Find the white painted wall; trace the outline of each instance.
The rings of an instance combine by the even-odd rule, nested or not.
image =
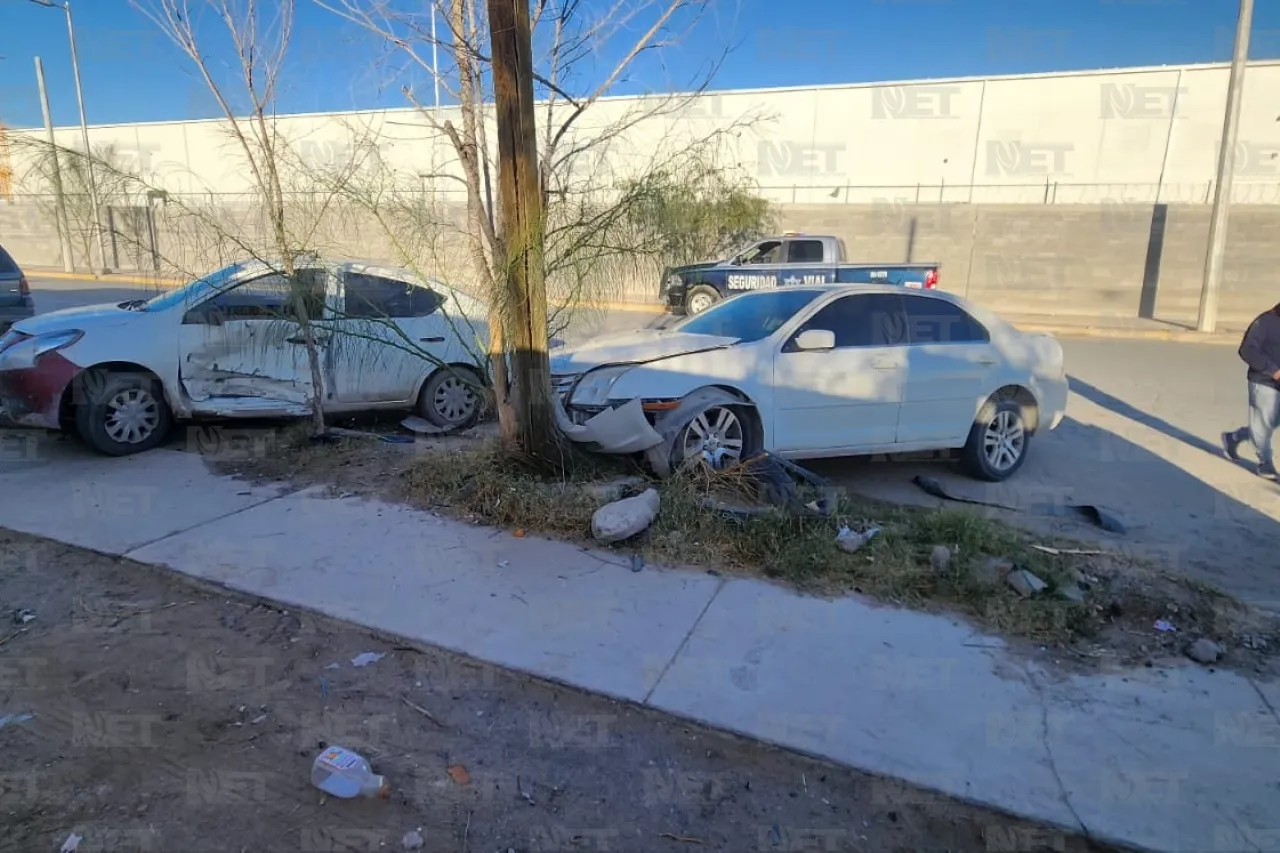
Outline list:
[[[1210,199],[1228,79],[1226,65],[1193,66],[793,89],[711,92],[677,104],[660,97],[604,99],[583,116],[574,132],[582,139],[617,121],[667,105],[635,123],[603,156],[578,163],[579,174],[617,178],[678,154],[692,141],[720,132],[722,157],[756,180],[763,195],[780,202],[848,203],[933,201],[1007,203],[1204,202]],[[431,175],[460,175],[448,142],[435,136],[421,116],[407,110],[282,117],[280,128],[309,169],[333,168],[347,162],[361,141],[377,145],[377,159],[407,185],[428,187]],[[174,193],[244,193],[252,186],[245,161],[221,121],[192,121],[92,127],[92,145],[112,144],[146,180]],[[1247,69],[1234,199],[1243,202],[1280,204],[1280,109],[1273,97],[1280,89],[1280,62],[1257,62]],[[77,147],[78,130],[60,128],[58,143]],[[443,193],[456,193],[460,185],[438,176],[434,186]],[[443,116],[458,122],[457,108],[444,108]],[[19,181],[18,192],[39,190]]]

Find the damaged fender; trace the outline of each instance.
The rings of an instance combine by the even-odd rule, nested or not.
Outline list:
[[[685,396],[677,407],[658,419],[656,427],[661,437],[661,443],[646,448],[645,459],[659,477],[669,477],[673,469],[673,454],[675,442],[680,433],[698,414],[711,407],[730,405],[740,407],[756,408],[754,404],[721,388],[709,387],[696,390]]]

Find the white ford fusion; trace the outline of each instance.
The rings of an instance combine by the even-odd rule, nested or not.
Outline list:
[[[1008,478],[1023,465],[1034,434],[1056,428],[1064,416],[1068,392],[1062,347],[1052,336],[1023,333],[977,305],[945,292],[905,290],[899,287],[858,285],[781,288],[735,296],[667,329],[639,331],[553,352],[552,369],[561,426],[570,438],[606,453],[642,453],[661,474],[693,458],[721,466],[765,450],[795,459],[932,450],[960,450],[963,464],[973,476],[994,482]]]
[[[331,413],[373,409],[413,409],[442,428],[454,428],[472,423],[482,407],[474,389],[484,374],[482,353],[488,334],[483,305],[440,282],[419,278],[408,270],[355,263],[333,264],[309,256],[296,262],[298,287],[279,272],[280,265],[254,261],[231,265],[156,298],[57,311],[17,322],[0,340],[0,412],[6,422],[21,426],[74,429],[96,450],[118,456],[158,446],[175,419],[300,416],[310,413],[316,388],[293,301],[302,300],[318,350],[323,411]]]

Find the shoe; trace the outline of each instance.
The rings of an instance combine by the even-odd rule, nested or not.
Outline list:
[[[1239,461],[1239,456],[1238,449],[1241,442],[1236,436],[1234,432],[1225,432],[1221,434],[1221,444],[1227,458],[1233,461]]]
[[[1257,475],[1260,477],[1273,480],[1277,479],[1277,472],[1274,467],[1260,464],[1257,469]]]

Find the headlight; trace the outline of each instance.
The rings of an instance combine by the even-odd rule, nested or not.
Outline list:
[[[84,335],[81,330],[66,330],[26,338],[10,344],[0,351],[0,364],[9,369],[33,368],[37,359],[44,354],[70,346],[76,342]]]
[[[601,368],[588,372],[579,382],[572,398],[573,404],[592,406],[604,405],[608,402],[610,393],[615,383],[632,368],[628,365]]]
[[[666,281],[666,285],[668,289],[674,288],[682,285],[682,279],[680,275],[675,273],[668,275]]]

